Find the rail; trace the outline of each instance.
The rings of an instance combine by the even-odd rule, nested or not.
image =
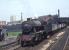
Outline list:
[[[2,45],[0,47],[1,49],[5,49],[10,48],[19,44],[17,43],[19,42],[15,41],[4,45]]]

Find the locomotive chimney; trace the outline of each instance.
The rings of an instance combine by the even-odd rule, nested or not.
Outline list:
[[[27,21],[31,21],[33,19],[31,18],[27,18]]]

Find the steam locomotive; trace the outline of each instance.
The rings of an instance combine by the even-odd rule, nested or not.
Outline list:
[[[40,16],[40,17],[36,19],[32,19],[28,18],[26,22],[25,20],[22,24],[22,34],[20,38],[21,42],[21,45],[22,47],[27,44],[33,44],[33,45],[37,42],[41,41],[41,40],[50,36],[53,34],[52,32],[65,27],[67,25],[63,24],[59,24],[57,20],[58,16],[56,15],[49,15],[45,16]]]

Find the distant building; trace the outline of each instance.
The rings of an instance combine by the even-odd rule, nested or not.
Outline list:
[[[16,16],[10,16],[10,22],[12,22],[16,21]]]
[[[7,25],[12,25],[21,24],[21,21],[16,21],[12,22],[7,22]]]
[[[16,16],[10,16],[10,22],[7,22],[7,25],[13,25],[20,24],[22,22],[20,21],[16,21]]]
[[[6,25],[6,21],[0,21],[0,26],[3,25],[3,26]]]
[[[16,19],[16,16],[10,16],[10,22],[7,22],[7,25],[12,25],[21,24],[23,22],[22,15],[22,11],[21,13],[21,18],[18,22]]]
[[[0,28],[4,28],[2,27],[6,26],[6,21],[0,21]]]

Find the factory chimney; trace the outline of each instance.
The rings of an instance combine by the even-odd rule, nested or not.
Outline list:
[[[22,11],[21,14],[21,23],[23,21],[22,16]]]
[[[58,17],[60,17],[60,10],[58,8]]]

